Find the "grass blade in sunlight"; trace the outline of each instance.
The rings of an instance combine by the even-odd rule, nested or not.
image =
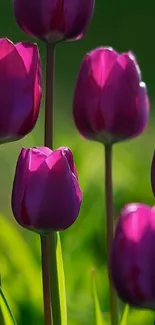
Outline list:
[[[130,308],[129,305],[126,305],[124,309],[120,323],[120,325],[127,325],[128,323],[128,316]]]
[[[1,325],[17,325],[17,324],[14,317],[11,309],[9,305],[2,289],[2,287],[0,287],[0,291],[1,305],[0,322]]]
[[[67,312],[66,301],[65,280],[63,263],[62,254],[60,236],[58,232],[57,231],[54,235],[49,237],[50,239],[51,251],[49,252],[52,252],[51,257],[52,257],[50,263],[52,264],[50,265],[51,271],[50,269],[51,275],[51,296],[55,298],[56,299],[52,299],[52,306],[53,320],[53,324],[66,325],[67,325]],[[52,247],[56,247],[53,251]],[[52,266],[54,265],[55,267]]]
[[[92,274],[92,278],[93,290],[94,303],[95,315],[95,325],[107,325],[107,323],[104,319],[100,308],[99,298],[98,297],[96,285],[95,278],[95,273],[93,269],[91,273]]]

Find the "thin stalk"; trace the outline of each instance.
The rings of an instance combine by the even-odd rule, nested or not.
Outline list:
[[[53,149],[53,118],[54,90],[54,77],[55,57],[55,47],[53,44],[47,43],[46,46],[46,89],[45,108],[45,125],[44,142],[45,146],[49,147],[49,148]]]
[[[48,263],[48,247],[47,236],[45,235],[41,235],[41,247],[42,265],[42,273],[43,287],[43,291],[44,309],[44,315],[45,325],[53,325],[52,317],[51,312],[51,302],[50,285],[50,281]]]
[[[46,87],[45,110],[45,125],[44,142],[45,146],[49,147],[49,148],[53,149],[53,125],[54,91],[54,79],[55,57],[55,45],[47,43],[46,46]],[[58,291],[59,286],[57,274],[57,270],[56,249],[56,232],[52,232],[47,236],[48,246],[48,266],[50,274],[50,279],[51,299],[52,313],[53,321],[53,325],[61,324],[61,309],[60,304],[59,289]]]
[[[108,268],[109,270],[109,266],[110,254],[113,240],[114,228],[114,222],[113,201],[113,194],[112,173],[112,145],[105,145],[105,186],[106,206],[106,220],[107,236],[107,240],[108,260]],[[111,281],[110,274],[109,275],[109,280],[110,300],[110,311],[111,325],[118,325],[118,319],[117,300],[116,293]]]

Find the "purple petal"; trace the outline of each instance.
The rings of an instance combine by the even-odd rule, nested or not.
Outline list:
[[[21,56],[24,62],[27,72],[26,78],[25,82],[29,83],[29,89],[27,87],[27,92],[29,91],[29,96],[31,96],[33,100],[32,104],[34,104],[30,107],[29,114],[27,109],[27,119],[24,119],[21,127],[18,131],[18,135],[21,136],[26,134],[31,131],[36,123],[38,117],[42,94],[42,84],[41,67],[40,58],[38,49],[37,45],[28,43],[20,43],[16,45],[17,49]]]
[[[53,151],[47,147],[43,146],[41,147],[36,148],[43,154],[47,156],[51,155]]]
[[[101,92],[104,85],[107,79],[108,75],[112,68],[118,56],[116,52],[110,48],[100,48],[94,50],[88,54],[87,54],[82,63],[79,74],[75,91],[74,98],[74,117],[76,125],[83,136],[92,138],[96,131],[96,127],[95,116],[97,116],[98,112],[101,108]],[[100,120],[102,125],[102,130],[105,122],[104,116],[100,116]]]
[[[73,155],[73,154],[69,148],[67,147],[61,147],[57,149],[60,150],[61,150],[63,155],[65,156],[67,160],[69,165],[72,172],[76,177],[78,180],[78,176],[74,162]]]
[[[26,185],[28,178],[29,172],[28,167],[29,169],[30,150],[28,150],[24,148],[22,148],[21,152],[18,159],[16,169],[15,176],[13,184],[12,199],[12,209],[15,217],[18,222],[22,225],[23,225],[23,217],[21,214],[21,207],[24,195]]]
[[[38,83],[36,84],[37,77],[38,73],[38,52],[36,46],[31,45],[27,45],[29,48],[27,52],[30,55],[26,55],[26,46],[25,42],[22,46],[21,42],[17,47],[11,42],[6,39],[2,39],[0,43],[0,90],[0,104],[1,108],[0,133],[0,137],[1,141],[14,140],[19,137],[26,134],[33,127],[37,117],[39,109],[39,104],[41,97],[41,89]],[[25,57],[25,62],[22,56],[22,53]],[[31,58],[31,53],[34,55]],[[29,65],[27,64],[30,59]]]
[[[63,156],[61,151],[57,150],[46,158],[46,163],[42,164],[38,170],[32,174],[28,184],[26,190],[25,200],[28,213],[33,216],[32,225],[30,225],[34,228],[41,229],[65,229],[74,222],[78,215],[79,210],[81,202],[80,194],[81,194],[77,181],[74,175],[72,174],[67,161],[65,157]]]

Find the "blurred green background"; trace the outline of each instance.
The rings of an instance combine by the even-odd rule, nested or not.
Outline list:
[[[74,127],[72,116],[72,105],[73,91],[78,70],[81,61],[85,53],[95,47],[103,45],[109,45],[120,51],[132,50],[136,55],[142,71],[143,79],[147,84],[151,103],[151,117],[149,126],[142,136],[132,141],[119,144],[114,148],[114,166],[113,171],[115,191],[114,195],[116,216],[125,203],[136,201],[154,204],[154,200],[150,185],[150,165],[155,144],[154,115],[153,110],[155,82],[155,2],[151,0],[146,1],[142,0],[118,1],[96,0],[95,14],[91,25],[87,34],[83,40],[70,43],[63,43],[57,46],[55,94],[55,134],[54,141],[55,147],[67,144],[73,151],[83,193],[83,203],[79,219],[71,228],[61,234],[66,282],[68,313],[68,325],[94,325],[94,316],[90,269],[94,266],[96,270],[97,285],[102,311],[108,313],[108,287],[106,265],[105,223],[104,188],[104,156],[103,147],[99,144],[83,140],[79,135]],[[0,149],[0,182],[1,186],[0,197],[0,269],[3,287],[19,324],[26,325],[39,325],[43,324],[39,236],[23,229],[13,220],[10,204],[10,197],[16,161],[21,146],[34,146],[43,144],[43,131],[44,101],[43,99],[39,121],[34,131],[28,136],[16,143],[2,145]],[[0,37],[7,37],[16,42],[22,40],[31,40],[17,26],[14,20],[11,0],[0,0]],[[131,310],[129,324],[135,325],[144,324],[153,324],[153,313]],[[45,50],[44,45],[38,42],[40,48],[44,74],[45,58]]]

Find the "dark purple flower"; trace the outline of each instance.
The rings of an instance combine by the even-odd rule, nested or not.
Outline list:
[[[137,63],[132,53],[127,53],[119,54],[111,48],[104,48],[100,47],[92,51],[85,56],[81,66],[75,90],[73,109],[75,123],[80,133],[86,138],[96,140],[105,143],[113,143],[139,135],[146,127],[149,115],[149,104],[146,87],[144,83],[141,79],[141,74]]]
[[[118,222],[112,248],[111,256],[110,269],[113,282],[120,297],[124,302],[136,307],[152,309],[155,309],[155,270],[154,272],[155,257],[155,207],[150,207],[146,205],[138,203],[127,204],[121,212]]]
[[[24,227],[37,232],[49,232],[52,230],[62,230],[71,226],[75,221],[78,216],[82,199],[82,194],[78,182],[72,153],[66,146],[53,151],[46,147],[38,147],[40,148],[22,149],[22,150],[18,159],[15,176],[12,195],[12,209],[17,222]]]
[[[39,52],[36,44],[24,43],[19,43],[15,45],[7,39],[0,39],[0,143],[13,141],[21,138],[30,132],[35,125],[38,117],[42,93],[41,82],[41,72]]]
[[[93,14],[95,0],[38,0],[14,0],[14,10],[16,19],[18,24],[24,32],[30,35],[38,38],[44,41],[53,43],[64,40],[78,39],[82,37],[86,31],[87,28]]]

